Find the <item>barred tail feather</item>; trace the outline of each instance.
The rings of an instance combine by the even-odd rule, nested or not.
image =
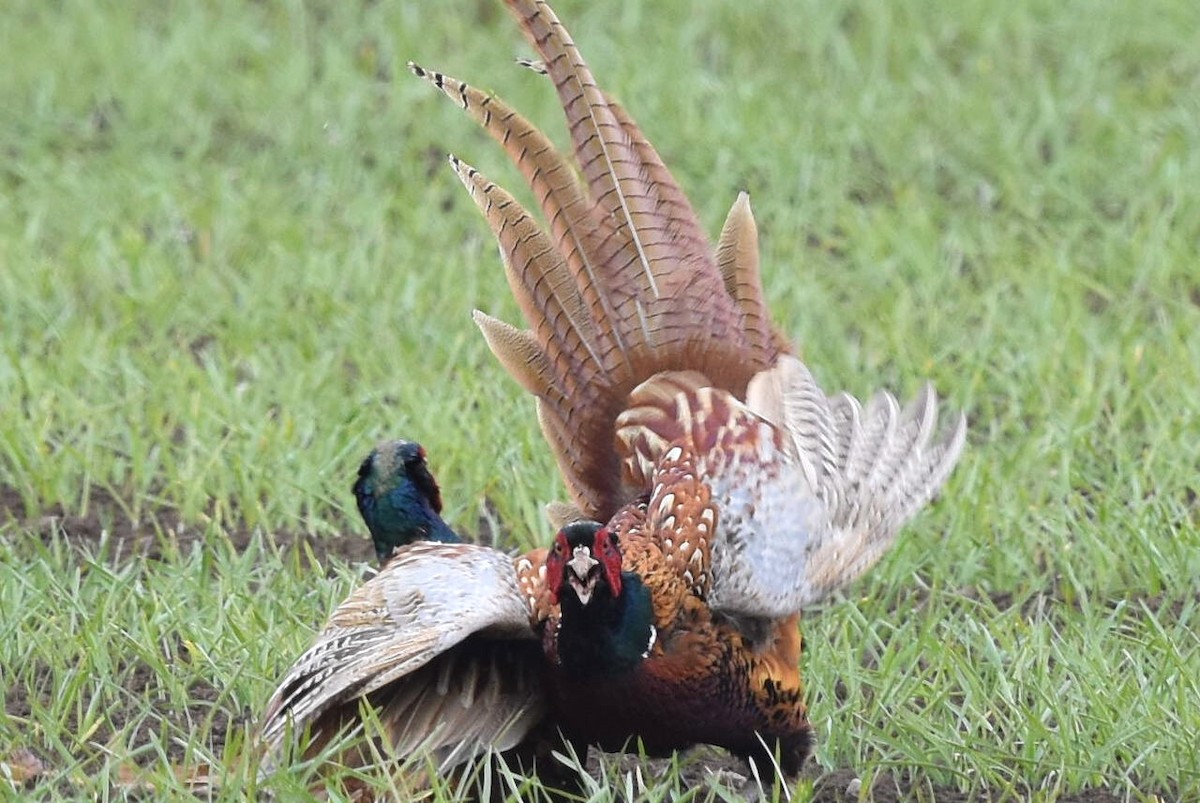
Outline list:
[[[478,312],[475,316],[491,349],[520,384],[538,398],[540,420],[577,505],[589,518],[606,519],[641,490],[622,479],[614,443],[615,422],[634,387],[661,371],[696,370],[715,386],[741,396],[752,374],[773,363],[785,344],[772,333],[758,275],[756,233],[747,203],[740,198],[731,215],[718,262],[688,200],[632,118],[600,89],[563,26],[542,0],[506,0],[542,59],[536,68],[550,78],[561,100],[582,178],[538,129],[498,99],[448,76],[410,64],[410,68],[467,111],[501,145],[532,187],[550,232],[543,231],[510,195],[456,158],[451,163],[489,223],[500,244],[509,283],[530,329],[527,333]]]
[[[742,192],[738,196],[727,217],[718,241],[716,258],[727,292],[736,303],[740,316],[740,326],[750,340],[750,358],[758,361],[760,370],[769,367],[777,353],[775,336],[766,306],[760,277],[757,227],[751,210],[748,193]]]

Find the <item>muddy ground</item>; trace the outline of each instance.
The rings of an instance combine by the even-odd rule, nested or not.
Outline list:
[[[29,516],[19,492],[0,485],[0,533],[31,533],[46,542],[62,536],[73,547],[94,555],[101,546],[102,533],[107,532],[107,558],[115,563],[133,559],[164,560],[171,554],[186,554],[206,537],[202,527],[189,525],[172,509],[157,510],[143,516],[143,521],[133,522],[122,512],[129,508],[103,490],[93,491],[87,515],[78,515],[56,503],[44,506],[36,515]],[[154,708],[159,719],[173,729],[184,730],[199,722],[211,732],[207,743],[215,755],[221,755],[227,733],[247,727],[253,713],[245,710],[234,716],[218,704],[223,690],[201,680],[190,686],[186,706],[168,705],[158,676],[144,664],[133,662],[118,668],[117,676],[124,679],[126,707],[109,708],[107,722],[89,741],[102,744],[108,735],[118,733],[137,718],[145,718],[147,700],[164,702]],[[811,761],[805,775],[814,781],[818,803],[848,803],[865,799],[880,803],[916,799],[952,803],[992,799],[985,793],[965,794],[952,787],[915,786],[900,774],[877,778],[866,795],[854,771],[846,769],[824,772]],[[327,567],[333,558],[352,563],[375,561],[372,545],[359,523],[345,522],[344,532],[361,535],[331,538],[292,533],[273,533],[274,542],[282,552],[299,549]],[[699,748],[684,764],[683,777],[698,785],[706,785],[715,773],[725,788],[740,789],[751,800],[755,785],[742,762],[717,750]],[[32,689],[18,682],[5,689],[5,715],[25,720],[30,714],[34,696],[46,694],[49,684],[35,668]],[[27,790],[37,787],[39,778],[49,774],[36,753],[23,750],[0,756],[0,761],[18,778],[25,773]],[[1058,798],[1065,803],[1116,803],[1127,798],[1101,788]],[[487,505],[477,524],[484,541],[495,542],[499,524]],[[254,535],[249,529],[230,528],[228,536],[236,549],[245,550]],[[641,769],[644,776],[653,777],[664,769],[667,763],[648,759]],[[153,726],[134,738],[134,748],[154,740]],[[175,763],[184,760],[182,747],[167,748],[168,759]],[[639,760],[627,757],[620,760],[632,770]],[[146,750],[147,761],[162,760],[158,753]],[[993,598],[1000,608],[1006,607],[1004,598]]]

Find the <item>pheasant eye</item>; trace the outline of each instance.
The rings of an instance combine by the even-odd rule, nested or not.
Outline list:
[[[596,544],[598,551],[611,555],[617,553],[618,540],[616,535],[607,530],[600,530],[596,536]]]

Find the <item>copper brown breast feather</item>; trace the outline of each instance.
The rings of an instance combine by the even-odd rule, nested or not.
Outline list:
[[[445,769],[490,749],[518,749],[551,730],[585,751],[590,743],[615,749],[636,739],[656,753],[707,741],[790,774],[800,767],[811,743],[799,669],[799,612],[857,578],[883,556],[901,527],[925,505],[949,475],[965,443],[964,417],[938,428],[936,396],[929,385],[904,409],[882,390],[864,405],[847,394],[827,395],[770,322],[759,276],[757,232],[746,194],[738,195],[713,249],[690,204],[649,142],[623,108],[602,92],[566,31],[545,2],[507,0],[563,106],[574,152],[572,162],[528,121],[497,98],[440,73],[410,66],[470,114],[501,145],[530,184],[547,227],[540,225],[511,195],[455,156],[449,160],[498,239],[508,283],[529,328],[520,329],[476,310],[474,316],[492,351],[517,382],[535,397],[538,419],[573,501],[554,510],[561,529],[550,547],[512,559],[484,547],[428,543],[398,548],[390,563],[339,607],[316,642],[294,665],[270,702],[261,733],[268,746],[282,745],[287,723],[326,734],[356,720],[363,698],[381,710],[389,749],[397,758],[430,751]]]

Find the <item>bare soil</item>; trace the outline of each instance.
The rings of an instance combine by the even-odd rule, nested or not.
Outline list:
[[[47,503],[37,515],[27,515],[21,495],[13,487],[0,485],[0,529],[15,524],[18,529],[35,534],[46,544],[61,535],[71,546],[94,553],[106,541],[108,559],[115,564],[136,556],[156,561],[190,552],[194,544],[203,544],[206,534],[203,526],[183,521],[177,510],[169,507],[162,507],[143,514],[140,521],[131,519],[127,512],[131,508],[101,488],[90,489],[88,511],[84,514],[69,510],[60,502]],[[266,535],[282,553],[299,548],[304,555],[311,552],[322,565],[335,557],[347,562],[375,562],[374,549],[364,527],[354,526],[355,534],[334,538],[284,531],[273,531]],[[238,551],[246,550],[255,535],[255,531],[246,527],[234,526],[226,529],[227,538]]]
[[[221,689],[200,679],[189,686],[186,705],[177,706],[170,703],[163,679],[148,664],[137,662],[118,666],[115,675],[121,679],[122,692],[117,704],[108,706],[107,715],[94,730],[89,731],[88,743],[110,745],[116,736],[128,730],[128,749],[133,754],[145,753],[148,758],[160,760],[159,752],[141,749],[154,745],[162,746],[168,760],[176,765],[185,759],[185,748],[177,741],[162,738],[163,732],[175,732],[186,726],[208,728],[210,736],[205,745],[217,755],[223,750],[227,734],[250,721],[252,713],[247,710],[231,715]],[[20,721],[29,718],[36,702],[38,708],[45,709],[52,703],[48,696],[54,679],[50,667],[42,665],[35,667],[28,685],[18,680],[7,687],[5,697],[5,714]],[[78,731],[75,712],[68,712],[67,731]]]

